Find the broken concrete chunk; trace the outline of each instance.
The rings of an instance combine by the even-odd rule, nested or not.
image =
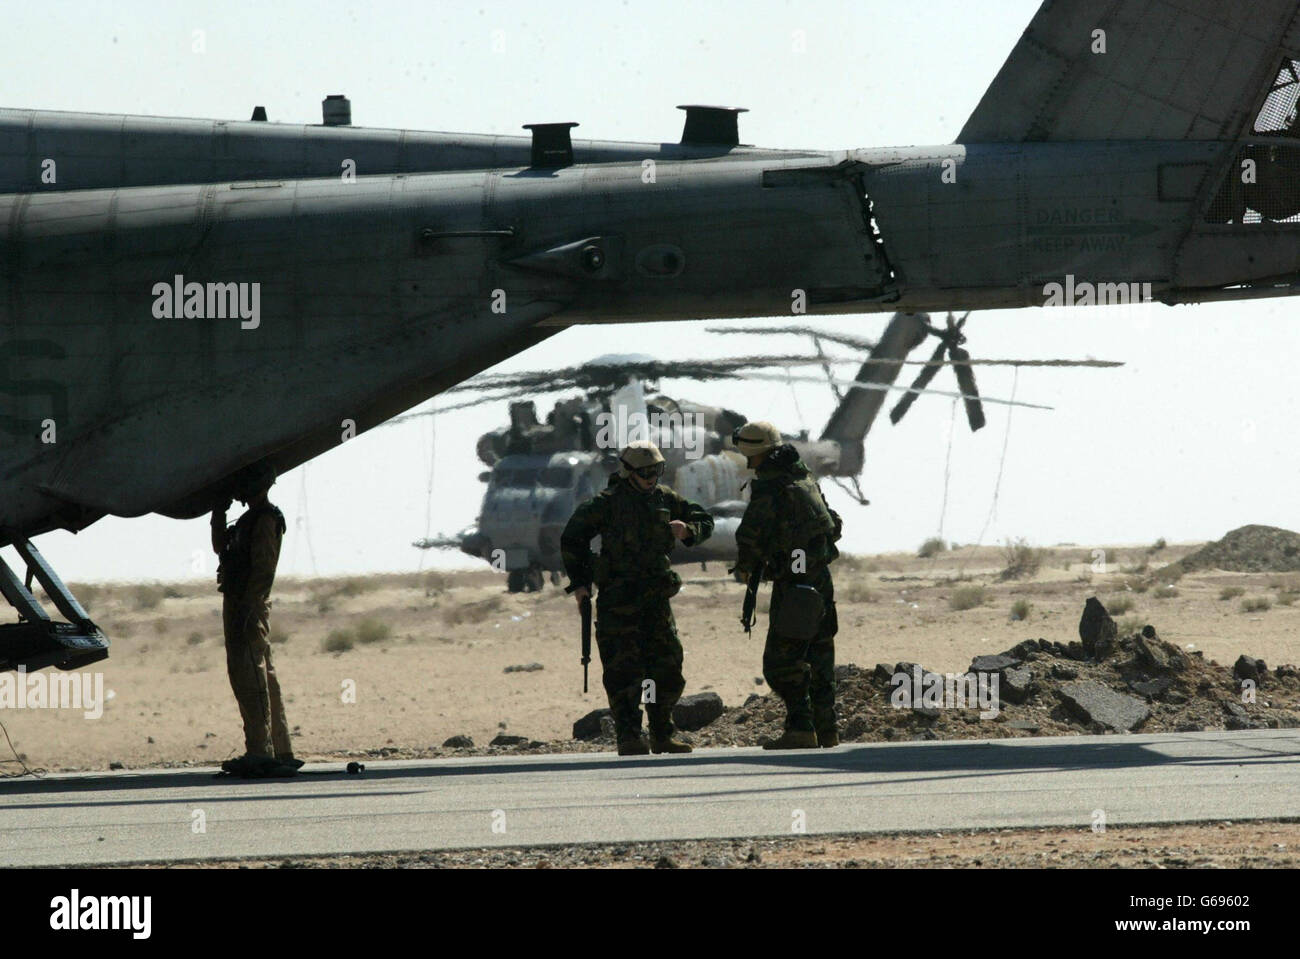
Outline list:
[[[1096,724],[1104,728],[1119,731],[1131,731],[1142,725],[1150,715],[1150,710],[1146,703],[1134,697],[1115,692],[1097,681],[1080,681],[1063,684],[1056,692],[1069,711],[1087,724]]]
[[[1259,683],[1267,675],[1268,669],[1264,661],[1245,655],[1241,655],[1233,666],[1233,676],[1240,681],[1248,679]]]
[[[1001,699],[1014,704],[1023,704],[1030,696],[1033,675],[1030,669],[1022,667],[1005,670],[1002,674],[999,686],[999,694]]]
[[[969,672],[980,672],[999,673],[1005,670],[1021,666],[1021,660],[1005,654],[997,654],[995,655],[985,655],[977,656],[973,659],[969,668]]]
[[[600,738],[602,733],[601,719],[605,717],[612,717],[611,711],[607,708],[602,708],[591,711],[575,722],[572,729],[573,739],[578,740],[592,740]]]
[[[1118,629],[1113,619],[1099,600],[1094,596],[1087,599],[1078,629],[1084,651],[1089,657],[1099,660],[1105,659],[1115,648],[1118,636]]]
[[[1134,645],[1136,657],[1141,664],[1152,670],[1180,672],[1188,668],[1189,662],[1185,654],[1176,646],[1160,639],[1152,626],[1146,625],[1141,633],[1134,637]]]
[[[715,692],[703,692],[682,697],[672,710],[672,720],[677,727],[686,731],[693,731],[703,728],[723,714],[724,706],[721,697]]]

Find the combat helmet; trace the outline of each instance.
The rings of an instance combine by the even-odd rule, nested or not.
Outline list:
[[[260,493],[267,492],[276,481],[277,477],[274,466],[268,460],[262,460],[243,469],[236,475],[234,483],[234,491],[237,498],[244,502]]]
[[[653,442],[642,440],[630,442],[620,455],[621,474],[625,479],[635,473],[644,479],[659,478],[665,471],[665,459],[659,449]]]
[[[733,444],[740,453],[747,457],[759,456],[772,450],[783,443],[782,435],[772,423],[765,421],[748,422],[735,430],[732,435]]]

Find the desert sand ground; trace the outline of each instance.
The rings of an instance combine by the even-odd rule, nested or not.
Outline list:
[[[549,742],[569,740],[574,719],[605,704],[597,661],[592,664],[590,693],[581,693],[578,622],[574,601],[555,586],[535,594],[507,594],[503,575],[485,570],[277,582],[272,619],[274,656],[299,757],[309,759],[446,754],[440,745],[452,735],[467,735],[483,747],[500,731]],[[1195,547],[1106,547],[1106,572],[1094,572],[1093,548],[1063,546],[1044,551],[1039,569],[1030,579],[1000,581],[1007,559],[1004,548],[957,549],[926,559],[904,554],[844,558],[834,566],[840,622],[836,661],[866,666],[912,660],[938,671],[962,671],[974,655],[1001,651],[1027,638],[1074,640],[1085,598],[1097,594],[1122,623],[1152,622],[1163,638],[1229,666],[1243,652],[1275,665],[1300,662],[1300,607],[1289,606],[1296,575],[1210,571],[1186,575],[1171,589],[1144,586],[1149,574]],[[111,656],[101,664],[107,703],[98,720],[73,710],[6,710],[0,718],[28,766],[57,771],[215,763],[243,752],[241,725],[225,672],[219,596],[208,582],[75,587],[76,592],[113,641]],[[748,639],[737,623],[743,590],[715,563],[707,569],[679,567],[687,582],[673,604],[686,655],[687,693],[714,689],[730,707],[768,689],[760,680],[763,620]],[[956,591],[984,587],[983,603],[963,610],[951,608]],[[1243,611],[1243,600],[1270,598],[1268,610]],[[1016,601],[1030,604],[1025,620],[1012,619]],[[506,673],[507,667],[531,664],[544,668]],[[1245,593],[1220,599],[1233,586]],[[0,771],[20,772],[12,761]]]
[[[515,849],[489,848],[434,852],[208,862],[203,867],[294,868],[1004,868],[1295,868],[1300,865],[1300,823],[1257,822],[1239,823],[1223,822],[1180,826],[1125,826],[1094,832],[1089,829],[1010,829],[859,836],[807,836],[760,839],[632,843]]]
[[[502,574],[487,571],[401,574],[277,582],[272,615],[274,655],[298,755],[306,760],[450,755],[444,740],[466,734],[481,748],[501,731],[547,742],[552,749],[612,747],[569,742],[573,720],[604,704],[598,661],[592,664],[590,693],[582,694],[577,612],[573,600],[554,586],[536,594],[508,594]],[[1163,639],[1229,666],[1243,652],[1275,665],[1300,661],[1300,575],[1209,570],[1183,575],[1172,588],[1152,584],[1152,575],[1200,545],[1093,547],[1066,545],[1041,550],[1032,576],[1005,579],[1011,552],[1003,547],[958,548],[923,559],[911,553],[842,558],[834,567],[840,623],[836,661],[864,666],[910,660],[937,671],[963,671],[974,655],[1004,651],[1024,639],[1075,640],[1084,600],[1095,594],[1114,612],[1122,635],[1152,622]],[[219,597],[210,583],[75,585],[74,590],[113,640],[112,656],[100,665],[108,698],[101,718],[91,720],[72,710],[5,710],[1,718],[20,756],[36,771],[214,764],[243,752],[241,725],[225,672]],[[243,865],[400,866],[1024,866],[1295,866],[1299,839],[1295,822],[1116,828],[1100,837],[1085,830],[1003,830],[972,834],[786,838],[782,839],[335,857]],[[748,639],[737,622],[743,589],[715,565],[679,568],[687,582],[673,604],[686,655],[687,693],[714,689],[730,707],[768,689],[760,680],[764,616]],[[6,752],[0,775],[20,775],[24,768]]]

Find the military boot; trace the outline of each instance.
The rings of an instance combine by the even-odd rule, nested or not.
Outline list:
[[[813,730],[786,730],[779,738],[766,740],[762,744],[762,748],[768,750],[818,748],[818,736]]]
[[[617,750],[619,756],[640,755],[645,755],[649,754],[650,750],[643,736],[638,735],[633,738],[619,739]]]
[[[663,738],[652,736],[650,740],[650,748],[653,753],[658,754],[666,753],[675,754],[692,753],[692,746],[670,735]]]
[[[288,778],[296,775],[302,764],[299,760],[282,761],[273,757],[246,754],[235,759],[224,761],[222,765],[222,774],[247,779]]]
[[[820,728],[816,731],[817,745],[823,748],[831,748],[839,745],[839,740],[836,728],[832,726],[827,728]]]

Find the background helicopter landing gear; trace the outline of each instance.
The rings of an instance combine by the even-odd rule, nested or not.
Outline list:
[[[539,566],[532,566],[526,569],[508,571],[507,585],[509,593],[530,592],[537,592],[543,589],[545,581],[543,571]]]

